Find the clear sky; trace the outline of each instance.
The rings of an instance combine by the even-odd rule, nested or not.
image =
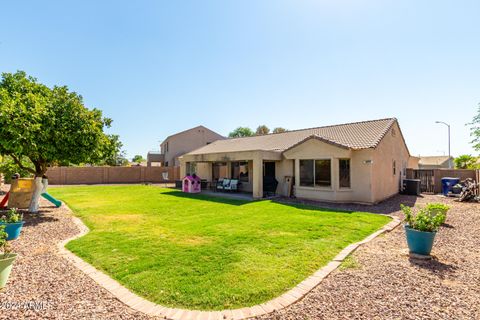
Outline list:
[[[444,120],[452,125],[452,154],[471,153],[469,131],[465,124],[473,118],[480,100],[480,1],[349,0],[193,1],[33,1],[2,1],[0,24],[0,72],[23,70],[49,85],[66,85],[83,96],[87,106],[100,108],[115,121],[110,131],[119,135],[129,156],[159,149],[159,142],[168,135],[201,124],[225,135],[237,126],[248,126],[254,129],[260,124],[294,129],[388,117],[397,117],[412,155],[447,154],[447,129],[434,120]]]

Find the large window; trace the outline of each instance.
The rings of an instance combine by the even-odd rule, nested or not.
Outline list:
[[[244,161],[240,162],[232,162],[231,165],[231,177],[234,179],[238,179],[243,182],[247,182],[249,181],[248,168],[248,162]]]
[[[300,185],[302,186],[313,187],[314,185],[314,160],[300,160]]]
[[[322,160],[300,160],[300,185],[310,187],[331,187],[331,160],[327,159]]]
[[[348,159],[339,159],[339,187],[342,188],[349,188],[351,187],[350,180],[350,160]]]

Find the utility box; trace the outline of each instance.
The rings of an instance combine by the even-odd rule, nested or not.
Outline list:
[[[284,188],[283,192],[286,197],[290,197],[292,196],[292,192],[293,178],[290,176],[285,176],[284,181]]]

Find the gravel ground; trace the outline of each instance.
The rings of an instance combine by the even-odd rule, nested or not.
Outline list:
[[[288,308],[266,316],[261,319],[480,319],[480,221],[480,204],[465,204],[435,196],[427,196],[417,199],[406,196],[399,196],[376,206],[346,205],[340,208],[398,214],[399,203],[446,202],[452,206],[447,219],[447,226],[442,228],[437,236],[433,254],[435,259],[427,262],[409,260],[403,229],[399,228],[359,248],[351,258],[353,267],[335,271],[301,301]],[[147,319],[151,318],[130,309],[57,254],[56,243],[76,234],[78,230],[70,218],[71,214],[64,208],[56,209],[43,202],[40,215],[25,215],[26,224],[19,239],[11,245],[19,255],[7,287],[0,292],[0,319]],[[33,310],[17,303],[37,303],[38,310]]]
[[[57,243],[78,233],[78,229],[72,221],[70,212],[64,207],[57,209],[42,201],[41,212],[37,215],[25,214],[24,218],[26,221],[20,238],[12,242],[12,249],[19,254],[6,287],[0,291],[0,319],[152,319],[135,311],[126,306],[63,258],[57,254]]]
[[[285,309],[261,319],[480,319],[480,204],[470,203],[458,203],[440,196],[427,195],[422,198],[417,198],[416,204],[431,202],[444,202],[452,207],[448,214],[446,226],[442,227],[437,235],[432,253],[434,259],[430,261],[421,261],[409,259],[403,227],[399,227],[390,233],[381,236],[361,247],[349,259],[354,267],[337,269],[301,301]],[[415,204],[415,198],[407,196],[398,196],[374,207],[349,205],[343,207],[350,209],[382,212],[400,215],[397,210],[400,203]]]

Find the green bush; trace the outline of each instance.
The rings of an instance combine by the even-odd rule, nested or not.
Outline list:
[[[0,252],[7,254],[9,252],[7,240],[8,234],[4,231],[5,227],[6,226],[2,225],[0,227]]]
[[[428,203],[425,207],[430,213],[436,215],[438,214],[442,215],[444,219],[443,219],[442,223],[445,223],[446,215],[448,211],[450,208],[449,206],[441,203]]]
[[[446,212],[448,211],[449,207],[441,204],[437,204],[428,204],[422,208],[417,208],[416,213],[411,208],[402,204],[401,209],[405,215],[405,219],[404,220],[408,227],[419,231],[430,232],[436,232],[442,223],[444,223],[446,218]]]
[[[0,222],[7,223],[16,223],[22,220],[22,215],[17,212],[19,211],[15,208],[12,208],[9,210],[4,214],[0,216]]]

